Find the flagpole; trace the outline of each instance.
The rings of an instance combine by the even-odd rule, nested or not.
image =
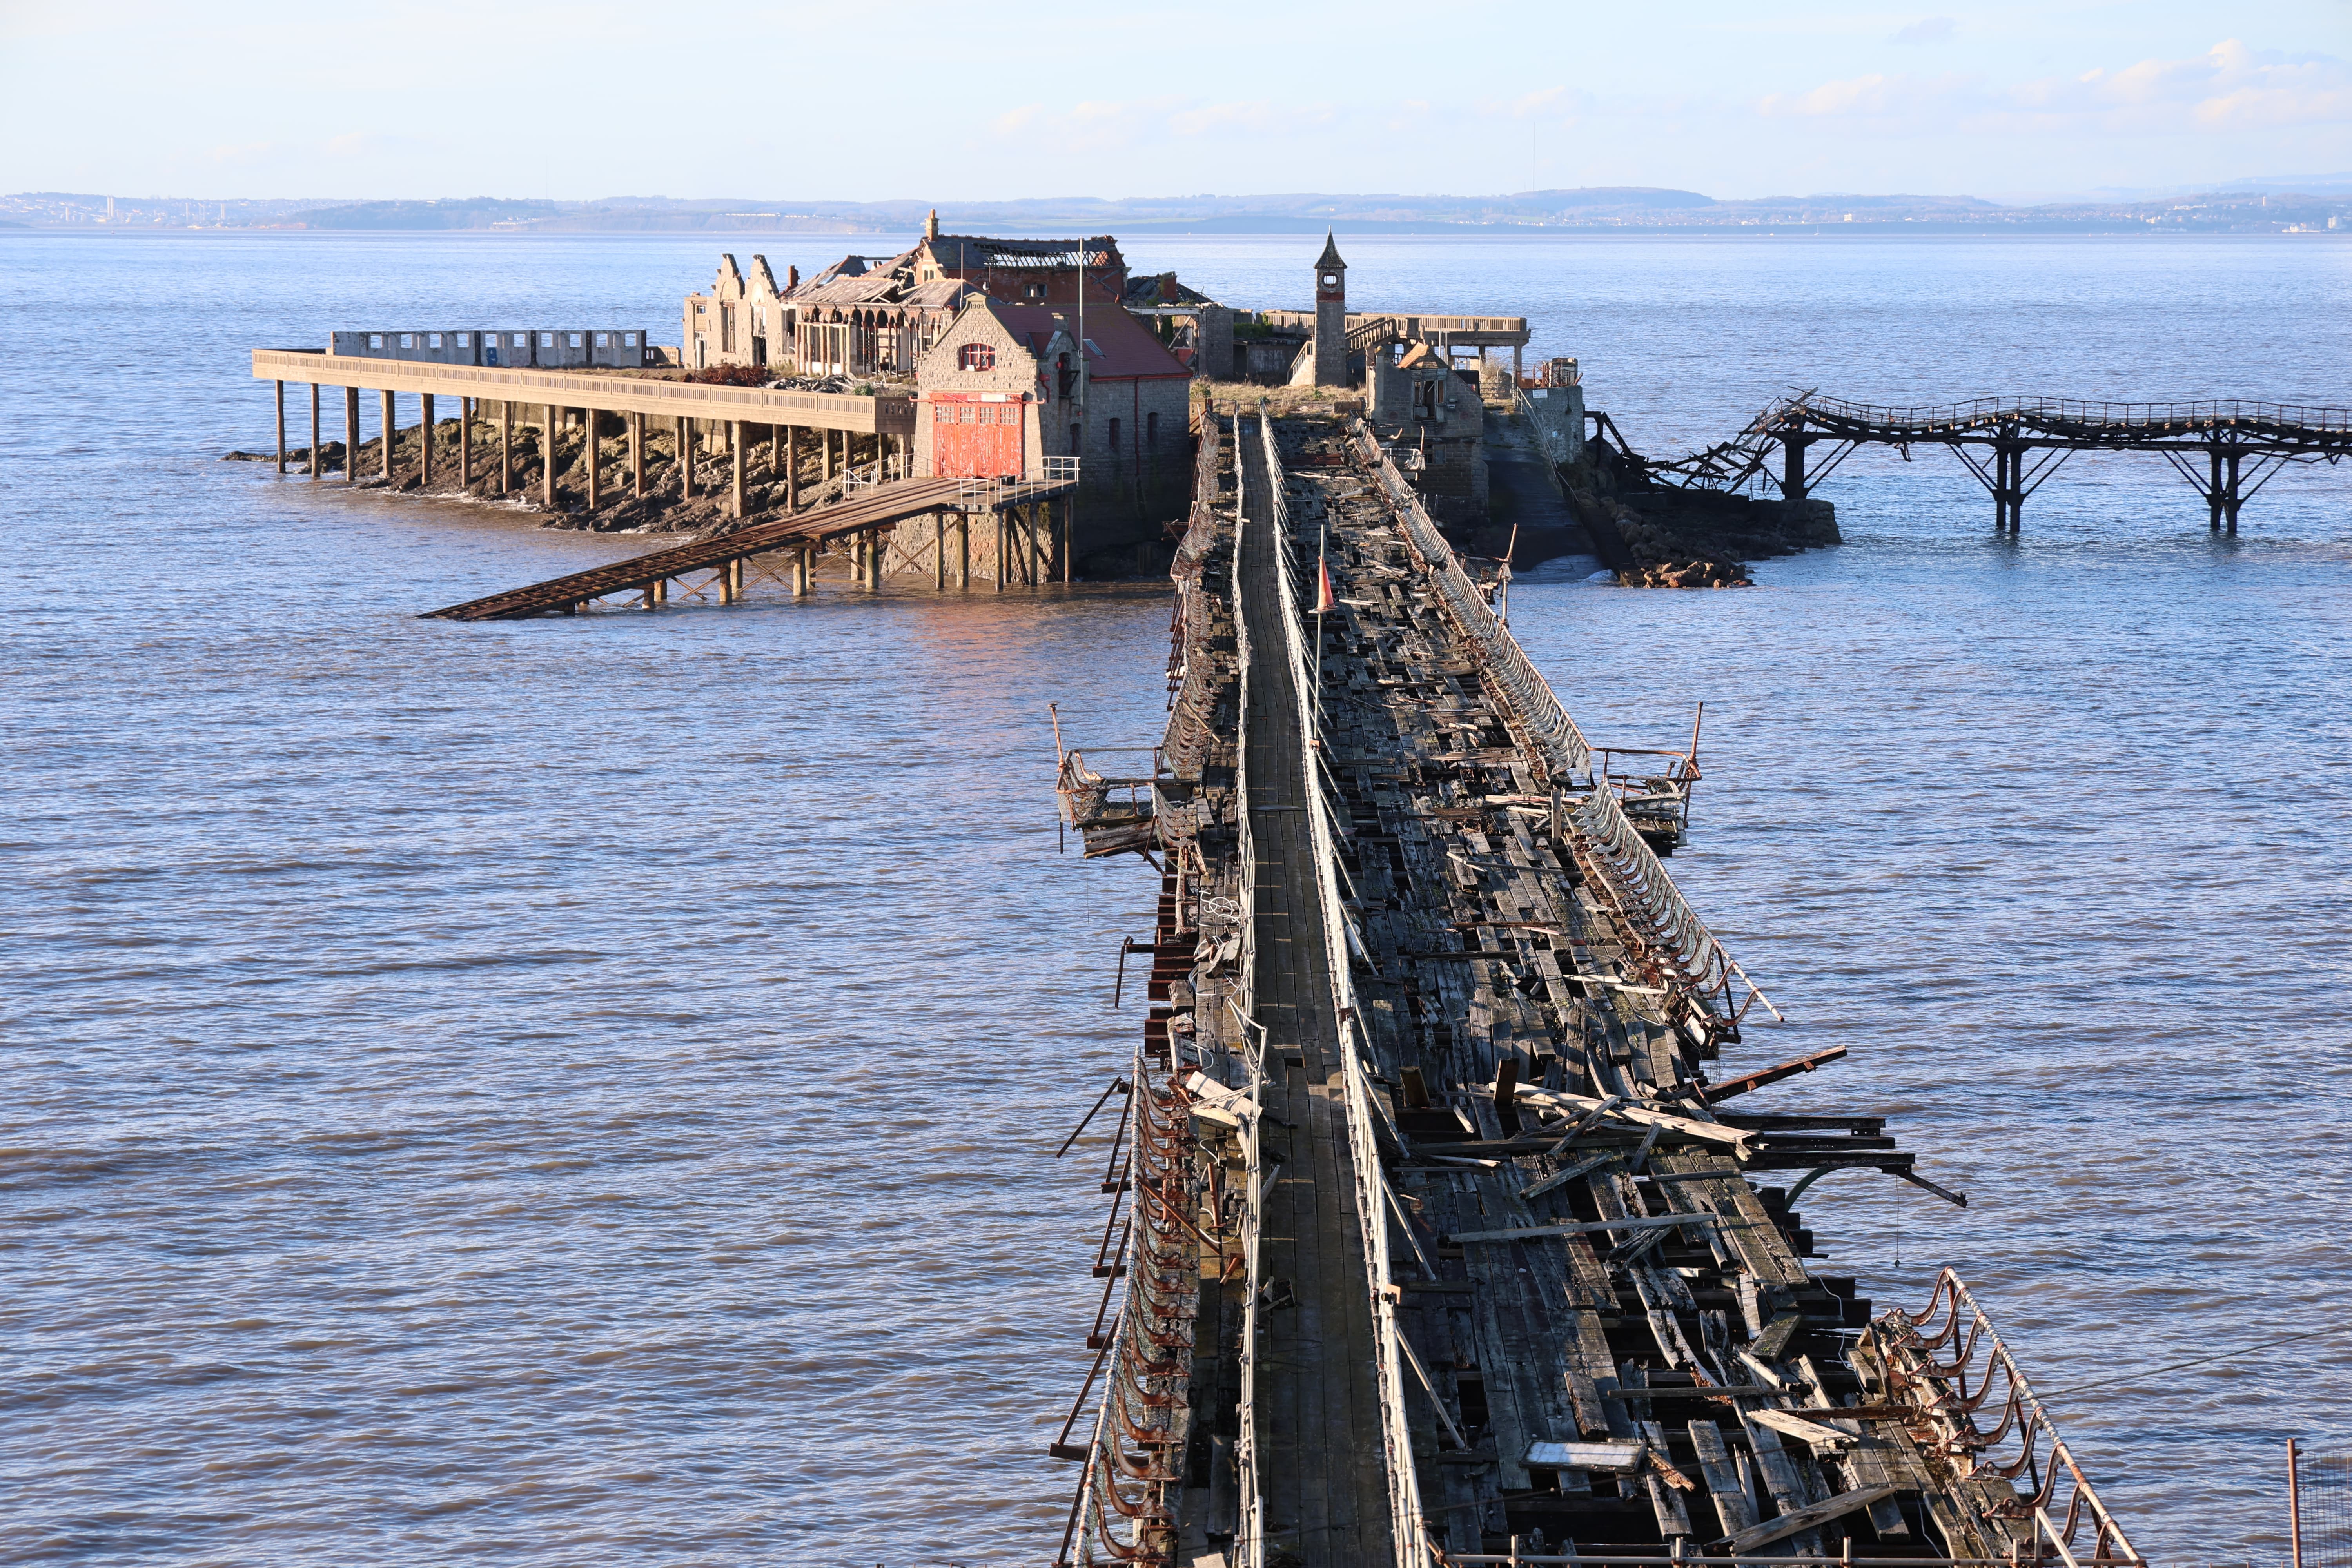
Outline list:
[[[1328,513],[1318,518],[1318,568],[1317,588],[1315,654],[1313,664],[1314,686],[1314,711],[1317,728],[1316,742],[1319,749],[1322,722],[1320,681],[1319,675],[1325,605],[1329,596],[1328,567],[1326,557],[1328,535]]]

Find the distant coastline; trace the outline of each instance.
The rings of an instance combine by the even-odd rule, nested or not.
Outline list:
[[[1098,200],[1072,198],[940,205],[942,221],[977,230],[1155,235],[1370,235],[1739,234],[1940,234],[2312,233],[2352,235],[2352,174],[2115,200],[2003,205],[1968,196],[1828,195],[1733,200],[1657,187],[1591,187],[1491,196],[1304,195]],[[198,229],[536,234],[900,235],[919,230],[929,204],[912,200],[862,203],[617,197],[582,203],[482,197],[407,201],[292,198],[262,201],[27,193],[0,197],[0,226],[132,232]]]

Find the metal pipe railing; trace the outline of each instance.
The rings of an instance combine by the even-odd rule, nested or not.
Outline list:
[[[2027,1568],[2055,1563],[2069,1568],[2100,1568],[2112,1564],[2142,1568],[2145,1563],[2075,1461],[2052,1418],[1958,1272],[1947,1268],[1939,1273],[1928,1305],[1917,1312],[1891,1310],[1874,1323],[1864,1344],[1876,1354],[1886,1375],[1888,1398],[1918,1395],[1924,1419],[1937,1432],[1934,1449],[1962,1468],[1963,1479],[2012,1481],[2023,1474],[2032,1490],[2006,1504],[1988,1505],[1979,1488],[1951,1488],[1990,1532],[2014,1537],[2019,1522],[2030,1524],[2030,1545],[2021,1542],[2016,1563]],[[1996,1372],[2005,1391],[2000,1419],[1990,1433],[1979,1432],[1970,1415],[1991,1394]],[[2005,1462],[1983,1457],[2014,1425],[2019,1452]],[[1976,1394],[1970,1397],[1968,1384],[1980,1344],[1987,1351]],[[1948,1342],[1959,1345],[1951,1363],[1937,1363],[1933,1352]],[[2051,1513],[2063,1480],[2066,1489],[2063,1525]],[[2085,1524],[2093,1526],[2089,1550],[2078,1551],[2074,1538]],[[1941,1330],[1928,1331],[1939,1314],[1945,1319]]]
[[[1367,427],[1358,426],[1358,453],[1381,484],[1406,536],[1407,545],[1436,590],[1447,617],[1489,674],[1513,721],[1540,753],[1555,788],[1580,787],[1587,791],[1574,820],[1593,865],[1630,933],[1661,960],[1661,976],[1678,990],[1694,1011],[1716,1017],[1733,1025],[1758,1001],[1776,1018],[1781,1016],[1696,915],[1624,814],[1613,791],[1575,773],[1590,768],[1592,750],[1508,628],[1492,613],[1416,496]]]
[[[1563,782],[1589,768],[1591,750],[1573,721],[1457,561],[1451,547],[1387,454],[1379,446],[1367,426],[1358,423],[1359,452],[1390,500],[1413,552],[1423,563],[1445,614],[1480,664],[1505,694],[1538,761],[1554,782]]]

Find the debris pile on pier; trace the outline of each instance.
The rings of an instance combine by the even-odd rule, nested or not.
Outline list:
[[[1963,1285],[1948,1276],[1927,1311],[1874,1313],[1850,1279],[1809,1271],[1813,1239],[1794,1199],[1824,1173],[1868,1168],[1963,1202],[1918,1170],[1874,1114],[1745,1110],[1745,1096],[1828,1065],[1835,1049],[1726,1076],[1718,1065],[1773,1008],[1682,899],[1580,733],[1374,440],[1328,422],[1242,419],[1211,445],[1182,560],[1165,764],[1121,813],[1092,768],[1065,769],[1065,806],[1093,848],[1158,854],[1161,898],[1132,1104],[1108,1172],[1130,1290],[1103,1300],[1093,1440],[1055,1447],[1086,1465],[1062,1561],[1286,1563],[1664,1563],[1706,1552],[1874,1562],[2137,1563]]]

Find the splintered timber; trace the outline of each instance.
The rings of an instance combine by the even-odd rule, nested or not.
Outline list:
[[[1275,419],[1260,409],[1205,428],[1176,576],[1170,720],[1150,779],[1108,777],[1076,749],[1061,756],[1061,806],[1092,854],[1139,853],[1161,874],[1144,1022],[1102,1186],[1108,1194],[1093,1369],[1053,1452],[1080,1464],[1061,1563],[1660,1563],[1699,1556],[1921,1563],[2139,1563],[1965,1283],[1947,1270],[1922,1310],[1875,1310],[1849,1279],[1809,1270],[1813,1238],[1792,1202],[1820,1174],[1864,1167],[1962,1204],[1868,1114],[1744,1111],[1747,1093],[1829,1067],[1843,1051],[1758,1060],[1753,1026],[1776,1010],[1677,891],[1659,858],[1678,841],[1698,773],[1696,743],[1649,777],[1611,772],[1457,559],[1373,426],[1343,417]]]

